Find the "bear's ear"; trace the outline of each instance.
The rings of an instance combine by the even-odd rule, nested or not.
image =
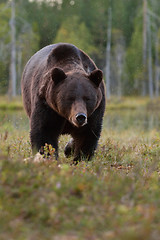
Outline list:
[[[96,86],[97,87],[99,87],[99,85],[101,82],[103,78],[103,74],[101,70],[97,69],[96,69],[90,73],[89,78]]]
[[[61,68],[56,68],[58,67],[54,68],[53,69],[51,73],[52,79],[55,84],[56,85],[66,78],[67,78],[66,74],[64,72]]]

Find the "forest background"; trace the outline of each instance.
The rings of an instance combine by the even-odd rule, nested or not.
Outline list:
[[[160,84],[160,5],[159,0],[76,0],[5,0],[0,0],[0,95],[6,94],[13,96],[21,94],[20,83],[22,72],[25,65],[29,58],[39,49],[49,44],[60,42],[68,42],[74,44],[86,52],[104,72],[104,78],[107,84],[107,96],[109,99],[112,95],[120,97],[124,95],[148,95],[152,98],[159,96]]]
[[[0,240],[12,239],[21,240],[100,240],[140,240],[160,240],[160,96],[160,48],[160,0],[36,0],[0,0],[0,217]],[[82,49],[92,57],[98,67],[103,70],[107,88],[106,87],[107,98],[111,98],[106,105],[101,136],[93,161],[82,161],[76,166],[72,164],[72,158],[64,157],[64,149],[71,136],[66,135],[59,138],[59,161],[54,161],[54,148],[45,146],[47,156],[49,148],[52,158],[34,158],[31,151],[31,145],[29,139],[29,121],[23,109],[21,96],[13,97],[21,94],[20,80],[25,64],[34,53],[45,46],[57,42],[69,42]]]

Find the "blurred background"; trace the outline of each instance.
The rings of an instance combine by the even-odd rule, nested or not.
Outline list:
[[[49,44],[60,42],[68,42],[74,44],[86,52],[95,62],[98,67],[103,70],[106,83],[107,98],[109,99],[112,95],[120,97],[129,95],[136,96],[149,96],[151,99],[159,96],[160,82],[160,19],[159,15],[160,9],[160,0],[60,0],[0,0],[0,95],[16,96],[21,94],[20,82],[23,69],[29,58],[39,49]]]

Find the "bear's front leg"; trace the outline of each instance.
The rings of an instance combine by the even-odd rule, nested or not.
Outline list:
[[[45,144],[52,145],[52,146],[55,150],[55,158],[58,159],[58,138],[61,132],[64,123],[64,119],[58,115],[58,114],[48,107],[44,110],[37,108],[33,111],[30,122],[31,127],[30,136],[31,143],[33,154],[34,154],[38,151],[42,154],[44,154],[44,148]]]
[[[41,154],[45,154],[44,146],[47,144],[48,145],[50,145],[50,143],[55,150],[55,155],[56,161],[58,158],[58,136],[52,134],[48,132],[38,128],[39,127],[31,127],[30,136],[31,143],[32,149],[33,154],[36,154],[38,152]],[[34,121],[33,120],[31,124],[32,126],[34,125]],[[49,155],[49,152],[46,153]]]
[[[89,128],[87,132],[86,130],[84,134],[79,136],[79,138],[76,138],[75,143],[74,155],[73,164],[77,164],[79,161],[84,160],[88,160],[88,161],[93,157],[95,149],[96,149],[100,134],[95,135]]]

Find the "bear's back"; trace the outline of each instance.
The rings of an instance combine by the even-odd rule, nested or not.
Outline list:
[[[37,72],[39,75],[43,75],[43,72],[47,71],[54,67],[59,66],[65,65],[69,62],[70,63],[73,61],[77,64],[81,65],[88,74],[97,68],[93,61],[91,60],[89,56],[75,46],[71,44],[65,43],[60,43],[56,44],[48,45],[37,52],[30,58],[25,67],[22,77],[22,88],[26,81],[30,85],[31,85],[31,81],[33,81],[32,77],[36,75]]]
[[[71,66],[72,62],[74,67],[75,64],[81,66],[86,73],[90,73],[97,68],[93,61],[92,61],[90,57],[81,50],[75,46],[71,44],[65,43],[59,43],[57,44],[50,45],[52,46],[52,49],[49,54],[47,60],[47,65],[49,68],[54,66],[58,66],[62,68],[67,65],[67,64]]]

